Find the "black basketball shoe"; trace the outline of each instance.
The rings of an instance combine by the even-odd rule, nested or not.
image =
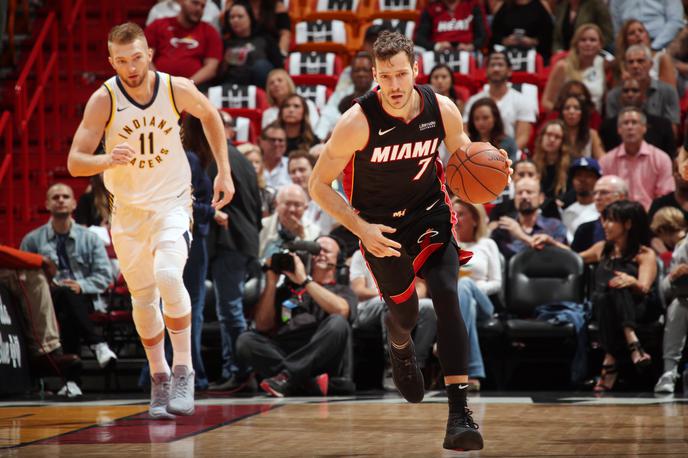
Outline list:
[[[483,449],[483,439],[481,435],[478,431],[479,425],[474,422],[472,418],[472,412],[465,406],[463,413],[449,413],[446,432],[443,445],[444,449],[451,449],[460,451],[479,450]]]
[[[389,343],[389,351],[394,383],[401,394],[408,402],[414,403],[418,403],[422,401],[424,396],[424,381],[423,376],[417,364],[414,345],[412,339],[409,339],[409,346],[401,351],[395,349],[390,340]]]

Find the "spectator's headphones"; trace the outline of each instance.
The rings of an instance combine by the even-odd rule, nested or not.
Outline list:
[[[337,284],[349,285],[349,267],[346,263],[345,251],[346,245],[343,240],[339,237],[335,235],[329,235],[322,235],[315,239],[316,243],[321,238],[327,237],[335,241],[338,247],[338,253],[335,268],[335,280]]]

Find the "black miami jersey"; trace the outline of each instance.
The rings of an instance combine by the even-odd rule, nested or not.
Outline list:
[[[444,186],[444,173],[438,154],[438,149],[445,136],[440,109],[436,95],[429,86],[414,86],[421,99],[420,113],[408,123],[385,112],[380,102],[377,89],[355,100],[360,106],[367,119],[369,127],[369,137],[367,145],[356,153],[344,169],[344,190],[352,207],[365,219],[372,222],[401,222],[429,202],[436,201],[439,207],[446,202],[446,192]]]

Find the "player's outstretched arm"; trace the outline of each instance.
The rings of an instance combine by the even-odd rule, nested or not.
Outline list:
[[[368,223],[358,216],[347,202],[331,188],[331,184],[340,174],[354,156],[355,152],[364,148],[368,142],[369,130],[368,121],[357,103],[344,113],[334,129],[311,175],[309,182],[310,195],[318,205],[359,238],[368,251],[378,257],[389,256],[399,256],[400,244],[383,236],[383,232],[392,233],[394,229],[381,225]]]
[[[189,79],[178,77],[171,77],[175,100],[180,112],[185,111],[200,120],[205,134],[217,164],[218,174],[215,179],[212,205],[217,209],[221,209],[230,202],[234,194],[235,190],[231,175],[226,138],[221,118],[217,110]]]
[[[113,150],[112,154],[94,155],[112,111],[110,96],[105,88],[102,87],[93,93],[86,105],[83,118],[74,136],[68,157],[67,167],[72,176],[93,176],[113,166],[127,164],[134,156],[134,152],[129,148],[119,145]]]

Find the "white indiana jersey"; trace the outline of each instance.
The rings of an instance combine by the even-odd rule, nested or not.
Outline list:
[[[136,152],[135,158],[127,165],[120,165],[107,169],[104,173],[104,182],[107,189],[113,194],[115,205],[131,206],[146,210],[162,211],[176,205],[191,206],[191,171],[180,137],[179,113],[175,104],[170,75],[155,71],[156,77],[152,100],[147,105],[141,105],[131,98],[116,75],[103,83],[111,98],[111,113],[105,129],[105,150],[109,155],[115,146],[125,142]]]

